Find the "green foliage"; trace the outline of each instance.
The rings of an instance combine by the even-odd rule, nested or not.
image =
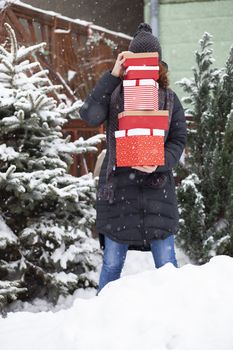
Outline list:
[[[190,259],[195,260],[197,256],[201,255],[200,249],[203,245],[204,239],[205,208],[203,202],[203,198],[198,189],[200,182],[197,176],[193,174],[188,176],[183,180],[181,182],[178,192],[179,211],[180,219],[180,231],[177,237],[177,242],[182,249],[189,255]]]
[[[189,175],[198,178],[194,192],[194,185],[184,188],[183,183],[178,189],[178,194],[182,216],[182,223],[179,238],[180,242],[186,241],[184,247],[194,261],[201,262],[206,261],[211,256],[218,254],[228,254],[233,256],[232,244],[233,240],[232,229],[232,206],[233,182],[232,175],[233,171],[232,162],[233,123],[232,112],[233,90],[233,47],[230,51],[229,57],[224,68],[218,69],[212,67],[214,60],[212,56],[212,37],[206,32],[200,42],[200,50],[195,52],[196,66],[193,70],[194,76],[192,80],[184,79],[177,83],[182,86],[187,95],[184,100],[188,106],[187,113],[193,117],[188,133],[188,151],[185,165]],[[193,195],[197,191],[202,199],[203,207],[196,204]],[[188,213],[192,206],[192,213]],[[200,225],[200,219],[204,217]]]
[[[0,313],[5,316],[6,310],[5,306],[14,301],[19,297],[27,292],[27,289],[24,287],[22,287],[22,281],[1,281],[0,279]]]

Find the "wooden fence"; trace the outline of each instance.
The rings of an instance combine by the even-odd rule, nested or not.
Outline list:
[[[37,43],[46,42],[47,44],[45,52],[32,57],[40,62],[43,68],[49,69],[49,77],[53,84],[60,84],[64,87],[62,93],[69,102],[73,102],[78,99],[84,100],[102,73],[107,70],[112,68],[116,56],[119,51],[127,50],[130,41],[130,37],[126,35],[110,31],[87,22],[79,20],[75,20],[53,13],[44,11],[25,4],[13,4],[9,2],[3,9],[0,14],[0,41],[4,42],[7,34],[3,25],[6,22],[10,24],[15,31],[18,42],[22,45],[28,46]],[[96,134],[103,132],[103,127],[99,128],[91,128],[85,122],[78,120],[66,124],[64,132],[71,134],[73,141],[81,136],[85,139]],[[101,146],[97,154],[88,155],[85,159],[81,156],[74,156],[74,164],[72,168],[72,174],[78,176],[89,171],[93,171],[97,155],[105,145]],[[56,95],[55,98],[60,99]]]
[[[115,60],[114,55],[119,51],[126,50],[129,43],[130,37],[126,35],[106,30],[102,28],[83,21],[74,20],[37,9],[25,4],[14,4],[8,3],[1,13],[0,22],[0,40],[4,41],[6,33],[3,27],[4,22],[8,23],[14,28],[19,43],[29,46],[41,42],[47,42],[46,53],[42,55],[38,55],[37,59],[40,61],[44,68],[48,68],[51,80],[55,83],[62,83],[64,87],[64,91],[71,100],[78,98],[84,99],[95,83],[103,71],[111,68]]]

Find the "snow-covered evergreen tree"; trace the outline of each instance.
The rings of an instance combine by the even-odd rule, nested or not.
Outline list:
[[[69,170],[72,163],[72,154],[96,151],[95,145],[100,142],[104,135],[98,135],[86,140],[80,139],[71,143],[69,137],[65,139],[62,133],[62,127],[68,120],[68,116],[77,113],[82,101],[75,102],[73,106],[67,107],[63,104],[58,104],[50,94],[58,87],[48,84],[47,71],[41,70],[38,62],[33,62],[29,59],[34,52],[43,48],[44,43],[29,47],[19,47],[14,32],[7,23],[5,26],[10,38],[10,51],[0,45],[0,191],[1,201],[0,208],[2,218],[12,231],[12,235],[5,237],[5,244],[0,246],[0,270],[4,266],[5,274],[1,280],[8,281],[21,281],[23,287],[28,288],[24,298],[31,298],[37,296],[46,297],[55,302],[60,294],[72,293],[78,287],[96,286],[96,279],[95,272],[99,255],[97,242],[92,238],[91,232],[95,219],[95,210],[93,204],[95,200],[95,183],[91,173],[78,178],[69,175]],[[14,275],[10,273],[14,262]]]
[[[212,45],[211,35],[205,33],[200,41],[200,50],[195,52],[196,60],[196,68],[193,67],[194,79],[184,79],[179,82],[188,96],[183,99],[188,106],[186,113],[192,116],[188,136],[188,150],[186,158],[186,166],[188,173],[198,179],[198,183],[194,186],[199,193],[197,197],[202,198],[204,211],[199,212],[200,208],[196,205],[192,195],[184,194],[185,190],[182,183],[178,190],[178,197],[184,199],[180,202],[181,212],[183,213],[181,229],[178,240],[182,242],[186,240],[185,245],[189,250],[191,257],[200,262],[207,260],[211,256],[222,253],[233,255],[231,247],[233,239],[231,232],[231,217],[227,214],[226,203],[230,203],[233,188],[228,185],[232,172],[232,161],[227,154],[232,154],[232,148],[228,140],[233,138],[232,120],[229,116],[231,112],[233,97],[233,50],[231,50],[225,67],[221,69],[213,68]],[[195,222],[192,223],[192,232],[190,236],[190,218],[195,211],[199,218],[196,223],[199,227],[199,220],[203,223],[200,229],[195,228]],[[188,212],[193,205],[192,213]]]

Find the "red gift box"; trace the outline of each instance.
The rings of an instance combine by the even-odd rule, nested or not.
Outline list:
[[[144,53],[126,53],[124,54],[125,62],[123,63],[123,67],[128,68],[126,67],[133,66],[157,66],[159,63],[159,57],[158,52],[146,52]]]
[[[136,129],[132,129],[127,131],[123,130],[115,132],[116,142],[116,162],[118,167],[145,166],[164,165],[164,130]]]
[[[124,110],[128,111],[131,110],[158,110],[158,84],[155,80],[151,79],[142,79],[138,80],[123,80],[124,92]]]
[[[128,80],[133,79],[151,79],[158,80],[159,78],[159,66],[129,66],[126,70],[125,72],[124,79]]]
[[[163,110],[159,111],[125,111],[121,113],[118,114],[118,120],[119,130],[125,130],[137,128],[144,128],[157,129],[168,130],[168,123],[169,117],[168,119],[169,112],[166,110]]]

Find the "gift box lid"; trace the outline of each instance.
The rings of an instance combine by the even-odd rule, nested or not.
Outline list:
[[[126,85],[127,87],[130,86],[145,86],[149,85],[156,86],[158,87],[158,83],[153,79],[135,79],[131,80],[124,80],[123,83],[124,88]]]
[[[157,58],[159,57],[158,52],[143,52],[139,53],[127,52],[128,53],[124,53],[124,58],[151,58],[155,57]]]
[[[124,61],[123,65],[125,68],[129,66],[133,65],[154,66],[158,65],[159,60],[159,56],[158,52],[150,52],[138,53],[128,52],[124,54],[125,61]]]
[[[149,116],[159,116],[168,117],[169,113],[169,111],[167,110],[161,110],[153,111],[147,110],[149,111],[130,110],[132,111],[124,111],[118,114],[118,118],[129,116]]]

